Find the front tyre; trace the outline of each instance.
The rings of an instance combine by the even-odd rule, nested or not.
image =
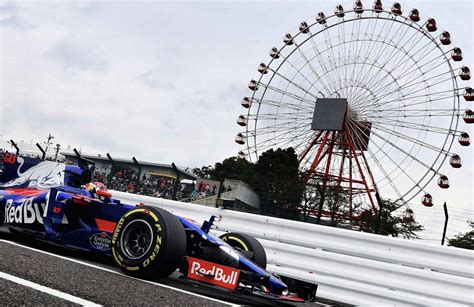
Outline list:
[[[163,209],[149,206],[142,206],[131,210],[122,216],[115,229],[112,240],[112,253],[115,264],[123,270],[126,274],[141,278],[153,279],[166,277],[176,270],[185,254],[186,250],[186,235],[183,227],[180,221],[174,215]]]
[[[262,268],[266,269],[267,264],[267,260],[265,251],[263,247],[260,242],[253,237],[247,234],[241,233],[235,233],[232,232],[223,234],[219,238],[221,239],[231,246],[239,251]]]

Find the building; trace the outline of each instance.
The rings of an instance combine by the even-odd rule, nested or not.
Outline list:
[[[95,169],[110,173],[115,165],[117,168],[134,170],[138,172],[140,179],[144,174],[147,178],[153,176],[166,177],[174,179],[187,180],[195,181],[198,177],[192,174],[186,169],[178,167],[174,168],[172,164],[164,164],[142,161],[133,161],[133,159],[115,158],[100,155],[82,154],[81,152],[81,157],[85,158],[94,162],[95,164]],[[65,157],[65,162],[68,163],[74,164],[77,158],[76,153],[63,151],[59,153]]]

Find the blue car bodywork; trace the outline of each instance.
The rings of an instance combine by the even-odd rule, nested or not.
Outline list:
[[[90,170],[85,166],[67,165],[45,161],[36,163],[31,161],[27,167],[21,167],[27,164],[26,158],[19,158],[15,163],[3,163],[1,177],[5,181],[0,183],[0,218],[3,218],[4,224],[12,231],[30,235],[68,248],[111,256],[112,240],[115,227],[123,215],[139,205],[125,204],[118,200],[111,197],[102,197],[98,198],[82,186],[83,182],[90,180]],[[257,277],[269,291],[269,293],[281,294],[288,290],[287,285],[279,278],[267,272],[238,251],[238,269],[248,272]],[[198,226],[183,217],[177,216],[190,240],[196,240],[196,244],[218,247],[230,245],[209,233],[214,217]]]

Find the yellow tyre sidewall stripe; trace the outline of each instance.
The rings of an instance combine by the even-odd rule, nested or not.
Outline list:
[[[240,238],[233,236],[227,236],[227,240],[225,241],[230,240],[232,240],[237,242],[241,245],[243,250],[246,251],[250,251],[249,247],[248,249],[247,243],[246,245]]]

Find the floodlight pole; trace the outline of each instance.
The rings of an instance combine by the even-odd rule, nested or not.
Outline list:
[[[36,143],[36,145],[41,152],[42,152],[42,158],[43,162],[45,160],[46,152],[41,146],[39,143]]]
[[[112,179],[113,175],[113,171],[116,170],[115,166],[115,162],[109,153],[106,154],[106,155],[109,160],[111,164],[111,168],[109,173],[107,177],[108,177],[108,183],[110,183]]]
[[[180,172],[178,168],[176,166],[174,162],[172,162],[171,165],[173,169],[174,170],[176,175],[176,179],[174,183],[172,196],[172,200],[177,200],[177,191],[179,186],[180,188]]]
[[[20,151],[17,145],[13,140],[14,139],[10,140],[10,144],[16,149],[16,155],[18,156]]]
[[[374,232],[375,234],[379,234],[379,230],[381,222],[383,208],[383,204],[379,195],[377,191],[375,195],[379,205],[379,211],[377,217],[376,223],[375,225]]]
[[[56,144],[55,161],[59,160],[58,159],[58,156],[60,148],[60,144]]]
[[[448,221],[449,218],[448,213],[446,202],[445,201],[443,205],[445,217],[444,229],[443,232],[441,245],[444,245],[446,233]]]
[[[132,159],[135,165],[137,166],[138,170],[138,175],[136,179],[136,188],[138,188],[138,184],[139,186],[142,171],[142,167],[141,166],[138,162],[135,157],[132,157]]]

